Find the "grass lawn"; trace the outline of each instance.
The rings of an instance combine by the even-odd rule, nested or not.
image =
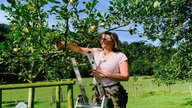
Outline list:
[[[171,92],[170,94],[169,89],[166,85],[158,86],[153,84],[153,79],[149,77],[139,77],[138,82],[137,80],[137,85],[134,86],[134,82],[132,76],[128,82],[121,82],[129,94],[129,101],[127,107],[130,108],[192,108],[192,96],[189,89],[190,83],[184,83],[178,82],[178,83],[171,86]],[[3,102],[4,100],[3,108],[15,108],[15,107],[18,102],[16,101],[22,101],[27,102],[27,99],[28,89],[19,89],[15,90],[9,90],[3,91]],[[53,88],[55,87],[46,87],[42,88],[36,88],[35,101],[35,108],[55,108],[55,104],[52,100],[52,96]],[[62,87],[63,95],[62,93],[63,98],[63,102],[61,103],[61,107],[63,108],[67,108],[67,100],[66,87],[64,86]],[[76,99],[77,95],[80,94],[80,91],[77,84],[74,87],[74,99]],[[92,94],[91,90],[92,86],[85,86],[86,91],[89,98],[91,99],[91,94]],[[83,80],[84,84],[89,84],[92,82],[92,78],[84,78]],[[12,103],[7,103],[10,102]]]

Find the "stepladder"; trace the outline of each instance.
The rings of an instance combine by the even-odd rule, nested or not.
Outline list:
[[[74,71],[77,79],[78,85],[80,89],[80,93],[82,93],[78,95],[75,105],[75,108],[108,108],[107,105],[108,99],[106,95],[105,94],[103,87],[101,85],[99,78],[94,77],[95,81],[94,86],[97,87],[99,93],[99,97],[98,98],[100,102],[99,104],[94,104],[96,103],[89,102],[86,92],[85,88],[84,87],[85,83],[84,85],[82,79],[78,66],[80,66],[80,64],[77,64],[76,60],[75,58],[71,58],[71,59],[73,66]],[[91,52],[88,52],[87,56],[88,56],[89,61],[91,64],[93,70],[96,69],[96,65],[94,59],[94,58]]]

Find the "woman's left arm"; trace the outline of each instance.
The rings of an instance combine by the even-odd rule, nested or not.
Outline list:
[[[123,62],[119,64],[119,66],[120,74],[119,72],[120,76],[116,78],[124,81],[128,81],[130,76],[129,67],[127,59],[126,61],[123,61]]]

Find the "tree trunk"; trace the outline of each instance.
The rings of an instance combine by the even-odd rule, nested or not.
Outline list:
[[[169,93],[172,93],[171,88],[171,84],[168,85],[169,89]]]
[[[29,88],[28,95],[28,108],[34,108],[34,103],[35,91],[35,87],[31,88]],[[34,83],[35,82],[33,78],[32,78],[30,82],[30,83]]]

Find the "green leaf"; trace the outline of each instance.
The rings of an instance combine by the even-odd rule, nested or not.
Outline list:
[[[5,48],[4,43],[3,45],[1,42],[0,47],[1,50]]]
[[[91,4],[90,6],[91,3],[90,2],[86,2],[85,5],[87,10],[90,10],[91,8]]]
[[[14,8],[16,5],[16,4],[15,0],[7,0],[8,4],[9,2]]]
[[[6,8],[7,7],[3,4],[1,4],[1,10],[5,10]]]
[[[98,1],[97,0],[93,0],[92,3],[92,8],[96,8],[95,7]]]
[[[160,7],[160,2],[159,1],[155,1],[154,4],[154,8]]]
[[[141,1],[142,0],[136,0],[136,4],[139,4]]]
[[[52,0],[48,0],[49,2],[54,3],[58,2],[58,1]],[[60,3],[61,2],[59,2],[59,3]]]

